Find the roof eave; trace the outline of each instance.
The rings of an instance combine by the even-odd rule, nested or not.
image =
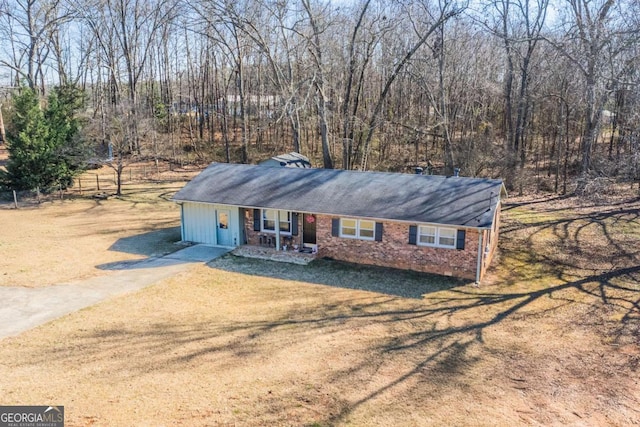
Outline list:
[[[392,222],[408,224],[425,224],[468,229],[483,230],[491,229],[491,225],[483,226],[473,226],[461,224],[454,224],[441,222],[408,220],[392,218],[385,218],[369,216],[359,216],[330,212],[314,211],[296,210],[292,212],[305,214],[322,215],[334,217],[359,218],[380,222]],[[182,203],[186,202],[191,203],[199,203],[211,205],[221,205],[247,209],[277,209],[269,206],[256,206],[232,204],[219,202],[201,201],[196,200],[178,199],[172,198],[171,200],[177,203]]]

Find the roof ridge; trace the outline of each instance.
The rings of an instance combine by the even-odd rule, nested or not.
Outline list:
[[[499,178],[475,177],[447,175],[427,175],[386,171],[374,171],[376,170],[367,171],[344,169],[309,168],[276,168],[276,170],[294,171],[300,171],[303,173],[334,173],[375,174],[412,177],[418,177],[418,176],[431,179],[457,179],[487,181],[503,182],[503,180]],[[219,162],[212,162],[209,166],[215,164],[220,165],[246,167],[261,167],[260,165],[254,164],[233,163]],[[273,169],[269,172],[273,173]]]

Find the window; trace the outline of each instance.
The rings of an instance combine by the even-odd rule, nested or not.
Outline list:
[[[436,227],[426,226],[420,226],[420,230],[419,241],[420,244],[429,245],[435,245],[437,231]]]
[[[262,231],[275,233],[275,229],[277,218],[277,212],[279,212],[280,220],[279,224],[279,228],[281,233],[291,233],[291,212],[281,210],[279,211],[271,209],[262,209]]]
[[[455,248],[456,244],[456,236],[457,230],[453,229],[445,228],[439,228],[438,244],[439,246]]]
[[[417,241],[419,245],[456,249],[457,230],[450,228],[443,228],[431,226],[419,226],[418,231],[418,237]]]
[[[228,213],[224,212],[218,212],[218,223],[219,221],[218,228],[221,229],[228,229],[229,222]]]
[[[375,222],[366,220],[359,220],[359,237],[363,239],[368,239],[372,240],[374,239],[375,227]]]
[[[340,237],[353,238],[365,240],[375,240],[375,233],[376,225],[374,221],[366,220],[342,218],[340,221]]]
[[[341,227],[340,231],[341,237],[353,237],[353,238],[357,237],[357,220],[353,219],[341,219]]]

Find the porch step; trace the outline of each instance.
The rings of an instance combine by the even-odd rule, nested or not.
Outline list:
[[[278,251],[273,248],[269,248],[245,245],[235,248],[231,253],[234,255],[248,258],[263,259],[279,262],[283,262],[302,265],[306,265],[315,259],[315,254],[292,251]]]

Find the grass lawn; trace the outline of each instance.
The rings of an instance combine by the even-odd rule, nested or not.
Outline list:
[[[0,342],[0,404],[64,404],[68,426],[218,426],[265,426],[580,425],[640,425],[640,204],[637,200],[595,207],[570,199],[517,200],[505,207],[499,257],[485,282],[480,286],[439,277],[320,261],[304,266],[226,256],[135,293],[108,301]],[[110,239],[147,233],[135,220],[130,231],[124,221]],[[124,209],[137,210],[133,201],[113,201]],[[32,213],[46,216],[53,205]]]
[[[140,259],[165,254],[179,248],[172,243],[180,239],[179,222],[180,215],[178,205],[167,200],[184,184],[184,182],[128,185],[124,197],[105,200],[86,198],[75,198],[14,209],[6,205],[0,206],[0,222],[2,229],[0,236],[0,286],[40,287],[89,277],[106,273],[102,267],[119,261]]]

